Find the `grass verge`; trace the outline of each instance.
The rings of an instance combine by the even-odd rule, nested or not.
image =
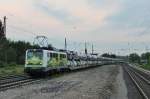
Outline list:
[[[150,64],[145,64],[143,65],[140,66],[145,69],[150,70]]]
[[[1,67],[0,70],[0,76],[4,76],[15,75],[19,75],[24,74],[24,66],[22,65],[23,66],[19,65],[21,66],[11,66]]]

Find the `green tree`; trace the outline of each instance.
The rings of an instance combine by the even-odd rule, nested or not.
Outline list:
[[[133,53],[129,55],[129,61],[132,62],[136,63],[140,63],[140,57],[137,53]]]
[[[32,45],[28,42],[20,41],[12,41],[5,39],[0,39],[0,66],[4,65],[5,63],[5,65],[13,63],[22,64],[24,64],[25,56],[25,51],[28,49],[39,48],[39,46],[37,45]]]
[[[6,54],[5,55],[7,56],[5,56],[7,59],[7,63],[16,63],[17,54],[15,50],[15,49],[10,47],[7,51],[6,49]]]
[[[147,53],[143,53],[141,56],[141,59],[144,60],[146,60],[149,65],[150,63],[150,52],[145,52]]]
[[[103,56],[102,57],[114,58],[118,57],[114,54],[111,54],[105,53],[101,55]]]
[[[109,57],[111,56],[107,53],[105,53],[100,56],[104,57]]]

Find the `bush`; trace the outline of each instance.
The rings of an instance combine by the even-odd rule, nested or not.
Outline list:
[[[14,62],[12,62],[8,64],[10,65],[8,66],[14,67],[12,66],[16,66],[18,65]]]
[[[0,68],[3,67],[7,66],[8,65],[4,62],[0,61]]]

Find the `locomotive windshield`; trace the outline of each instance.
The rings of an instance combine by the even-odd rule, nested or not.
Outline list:
[[[27,53],[27,60],[26,64],[29,65],[42,65],[43,55],[43,51],[41,50],[28,50]]]

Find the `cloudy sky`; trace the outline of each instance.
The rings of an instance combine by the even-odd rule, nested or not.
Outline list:
[[[33,42],[35,35],[46,35],[49,39],[49,43],[52,43],[54,47],[60,48],[64,48],[64,38],[67,37],[68,45],[69,49],[83,51],[84,47],[84,42],[88,42],[87,43],[89,50],[91,50],[91,45],[93,42],[95,50],[101,53],[106,52],[110,52],[118,54],[125,55],[132,52],[136,52],[140,53],[144,51],[149,50],[150,38],[150,0],[135,0],[137,1],[129,0],[0,0],[0,18],[2,19],[5,14],[7,17],[7,37],[12,40],[23,40]]]

